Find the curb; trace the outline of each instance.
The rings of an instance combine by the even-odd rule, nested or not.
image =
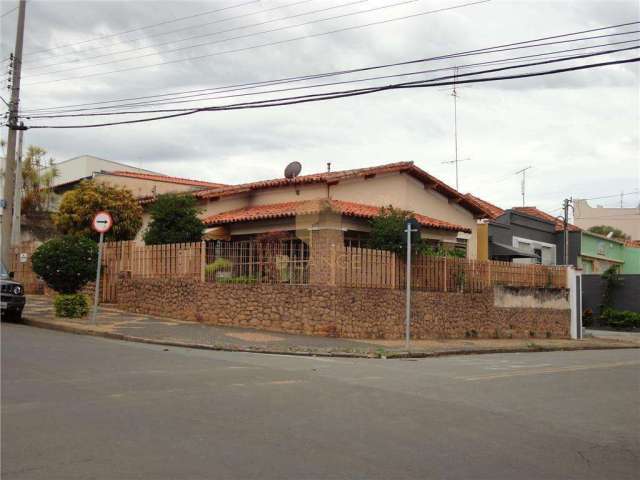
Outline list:
[[[75,334],[99,337],[116,340],[157,345],[204,350],[247,353],[254,353],[270,355],[280,355],[312,357],[356,358],[375,359],[413,359],[462,355],[471,355],[505,353],[520,353],[566,351],[636,349],[640,349],[640,345],[636,346],[584,346],[551,348],[540,346],[532,348],[515,348],[467,350],[456,350],[425,352],[387,352],[384,356],[374,353],[326,352],[275,350],[234,346],[202,344],[140,337],[110,332],[80,328],[31,319],[23,317],[21,324],[33,327]]]

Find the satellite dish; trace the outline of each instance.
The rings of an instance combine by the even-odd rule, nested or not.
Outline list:
[[[296,161],[294,161],[287,165],[285,169],[284,174],[285,178],[290,179],[292,179],[296,177],[300,174],[302,167],[301,163]]]

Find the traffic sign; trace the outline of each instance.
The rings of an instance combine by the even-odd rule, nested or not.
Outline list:
[[[104,233],[108,232],[111,228],[113,224],[113,220],[111,216],[108,212],[104,211],[99,211],[94,217],[92,223],[92,227],[96,232],[100,233]]]

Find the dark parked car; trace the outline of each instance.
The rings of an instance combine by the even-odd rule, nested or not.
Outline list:
[[[19,283],[11,279],[13,275],[9,273],[3,264],[0,264],[0,307],[2,320],[20,321],[22,317],[22,313],[26,300],[24,294],[24,287]]]

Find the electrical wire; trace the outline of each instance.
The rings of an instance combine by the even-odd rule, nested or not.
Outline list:
[[[510,43],[438,56],[429,57],[412,60],[358,68],[346,69],[316,74],[307,74],[299,76],[287,77],[271,80],[255,82],[247,82],[239,84],[208,88],[190,90],[161,94],[124,98],[113,100],[49,107],[22,110],[22,112],[38,112],[68,108],[94,105],[152,98],[170,97],[180,95],[201,92],[211,92],[241,87],[254,87],[321,78],[386,68],[402,66],[429,61],[447,59],[494,52],[516,50],[522,48],[532,48],[531,43],[588,33],[636,24],[640,22],[630,22],[622,24],[550,36],[542,37],[530,40]],[[549,42],[532,46],[553,45],[557,42]]]
[[[279,106],[300,104],[362,95],[394,89],[431,87],[458,84],[476,83],[494,81],[499,81],[550,75],[601,67],[636,62],[640,61],[640,56],[628,59],[611,61],[536,72],[485,78],[460,80],[458,77],[455,81],[427,83],[409,82],[405,84],[388,85],[380,87],[339,92],[335,92],[297,97],[270,100],[245,104],[239,104],[200,108],[182,112],[153,117],[115,122],[107,122],[95,124],[73,125],[34,125],[27,128],[48,129],[66,129],[91,128],[148,122],[190,115],[200,112],[209,111],[220,111],[262,108]]]
[[[362,3],[368,2],[370,0],[357,0],[354,1],[320,9],[313,10],[292,15],[227,29],[165,42],[148,45],[89,57],[54,63],[37,65],[33,67],[26,66],[25,71],[32,71],[59,65],[82,62],[126,53],[169,45],[181,42],[200,38],[204,38],[253,27],[295,18],[347,7]],[[260,32],[256,32],[251,34],[225,39],[219,41],[184,47],[185,49],[205,45],[215,44],[242,38],[247,38],[251,36],[302,26],[307,24],[307,23]],[[421,0],[408,0],[395,5],[401,5],[407,3],[413,3]],[[309,2],[314,0],[306,0],[289,5],[296,5]],[[128,60],[126,59],[97,64],[101,65]],[[279,6],[264,11],[269,11],[284,8],[284,6]],[[216,22],[228,21],[230,19],[223,19]],[[253,12],[252,15],[265,12]],[[170,32],[166,32],[161,35],[167,35]],[[42,74],[58,72],[43,72]],[[74,52],[74,54],[80,53],[81,54],[85,52]],[[131,58],[143,58],[144,56]],[[191,26],[189,30],[194,29]],[[61,70],[68,71],[72,69]]]
[[[640,38],[626,41],[556,51],[510,58],[511,59],[502,59],[443,68],[400,73],[391,75],[385,75],[353,80],[349,80],[281,89],[277,90],[270,90],[233,95],[217,96],[207,96],[211,93],[205,93],[180,96],[167,99],[162,99],[126,104],[120,104],[101,107],[96,107],[89,109],[74,109],[58,110],[54,113],[65,113],[77,111],[92,110],[106,110],[114,108],[134,108],[138,106],[178,104],[221,98],[256,95],[267,93],[305,89],[321,86],[327,86],[345,84],[415,75],[453,69],[454,68],[468,68],[485,65],[512,62],[516,62],[519,60],[543,56],[551,58],[569,58],[568,56],[548,57],[557,53],[562,53],[599,47],[638,42]],[[224,93],[240,91],[257,88],[259,87],[242,87],[221,91]],[[620,49],[602,52],[598,54],[615,53],[627,49]],[[38,115],[29,114],[24,116],[38,118]],[[184,100],[189,98],[196,98],[191,100]],[[53,113],[49,111],[39,113]],[[293,82],[282,82],[285,83],[295,83]]]
[[[59,79],[25,83],[25,85],[31,85],[57,83],[65,81],[106,75],[108,74],[119,73],[154,67],[158,66],[202,59],[225,54],[241,52],[269,46],[280,45],[308,38],[315,38],[341,32],[369,27],[417,17],[466,7],[489,2],[492,0],[478,0],[449,7],[445,7],[438,9],[421,12],[414,14],[373,22],[365,24],[352,26],[315,34],[310,34],[279,41],[272,42],[218,52],[192,57],[181,58],[174,60],[110,71],[63,78]]]
[[[3,18],[13,12],[18,9],[18,6],[15,7],[9,10],[2,14],[0,14],[0,18]]]
[[[194,14],[143,26],[111,34],[107,34],[82,41],[70,43],[32,52],[27,52],[22,55],[24,57],[68,47],[80,45],[92,42],[115,37],[138,31],[144,30],[158,26],[164,25],[202,16],[237,8],[256,3],[260,3],[260,0],[252,0],[243,3],[198,13],[199,14]]]
[[[575,198],[578,200],[595,200],[599,199],[616,198],[620,198],[621,196],[634,195],[640,195],[640,190],[634,190],[636,191],[625,193],[623,192],[621,193],[610,195],[596,197],[586,198]]]
[[[181,100],[169,102],[156,103],[144,102],[133,104],[104,107],[96,107],[89,110],[97,110],[132,107],[165,105],[187,103],[198,101],[219,99],[273,93],[330,86],[401,77],[447,70],[458,68],[467,68],[492,64],[510,62],[517,60],[540,56],[545,54],[535,54],[513,59],[482,62],[474,64],[443,68],[372,77],[361,79],[342,81],[264,91],[253,93],[248,93],[201,98],[197,100]],[[69,110],[56,114],[43,114],[19,115],[23,118],[58,118],[69,117],[117,115],[191,110],[191,108],[174,109],[143,111],[113,112],[72,114],[73,110]],[[499,71],[509,68],[520,68],[564,61],[580,59],[638,49],[640,46],[601,51],[578,56],[562,56],[558,58],[536,63],[470,73],[461,75],[463,76]],[[450,76],[429,80],[433,81],[451,78]],[[87,109],[78,109],[74,111],[84,111]],[[640,41],[638,38],[635,42]]]
[[[280,27],[258,32],[241,35],[211,42],[207,42],[191,45],[181,47],[170,50],[165,50],[159,53],[165,54],[197,48],[231,41],[290,29],[357,15],[364,14],[387,9],[418,2],[419,0],[404,0],[399,2],[349,13],[342,14],[324,18],[312,20],[294,25]],[[158,51],[150,53],[97,63],[78,68],[70,68],[38,73],[29,76],[34,77],[80,70],[123,62],[130,60],[137,60],[158,55]],[[158,46],[168,45],[176,42],[165,42],[165,43],[151,46],[145,48],[150,48]],[[188,38],[182,40],[212,36],[207,34]],[[489,0],[482,0],[485,2],[491,1]],[[217,31],[211,35],[217,34]],[[131,49],[133,51],[139,49]]]

